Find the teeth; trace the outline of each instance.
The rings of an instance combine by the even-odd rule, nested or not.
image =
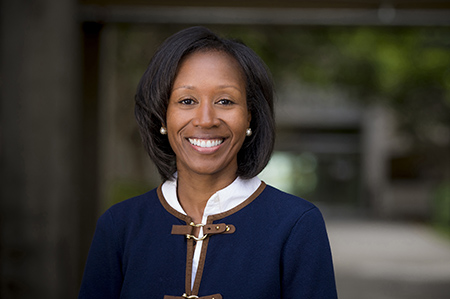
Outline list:
[[[201,147],[206,148],[217,146],[223,142],[223,140],[222,139],[210,140],[198,139],[188,138],[189,142],[193,145]]]

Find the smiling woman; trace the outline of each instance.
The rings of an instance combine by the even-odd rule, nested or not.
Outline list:
[[[179,32],[166,40],[151,61],[139,84],[136,99],[136,115],[144,145],[163,179],[163,183],[156,189],[111,207],[99,220],[87,263],[79,298],[200,298],[204,299],[269,298],[336,298],[336,293],[331,255],[325,226],[319,210],[309,202],[266,185],[256,176],[268,163],[274,143],[273,91],[270,76],[264,64],[254,52],[240,42],[220,38],[204,27],[193,27]]]
[[[166,122],[169,142],[175,154],[178,174],[178,188],[182,188],[183,184],[192,182],[184,182],[185,177],[198,182],[207,180],[210,192],[201,194],[205,203],[212,194],[233,182],[236,177],[238,167],[237,155],[246,137],[246,130],[250,125],[251,115],[247,108],[245,80],[239,65],[235,59],[228,54],[216,51],[208,51],[194,53],[187,56],[180,65],[173,87],[167,110],[167,117]],[[196,223],[201,221],[202,210],[198,215],[191,215]],[[190,204],[183,205],[184,195],[178,197],[185,211]],[[199,196],[195,194],[196,202]]]

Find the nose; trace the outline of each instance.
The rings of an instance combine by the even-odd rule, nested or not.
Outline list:
[[[204,128],[210,128],[218,126],[220,124],[220,120],[217,118],[217,114],[214,107],[214,104],[212,103],[207,102],[203,101],[204,102],[201,102],[197,109],[196,108],[195,115],[193,121],[193,125],[196,126]]]

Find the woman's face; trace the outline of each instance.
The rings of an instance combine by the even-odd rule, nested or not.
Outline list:
[[[168,106],[166,124],[169,142],[176,155],[177,170],[179,174],[224,175],[234,179],[237,169],[237,155],[246,137],[246,131],[250,123],[250,114],[247,107],[244,75],[237,61],[227,54],[216,51],[208,51],[195,53],[188,55],[180,65],[173,87]]]

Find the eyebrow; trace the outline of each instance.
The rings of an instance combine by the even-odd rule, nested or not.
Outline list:
[[[180,89],[184,89],[195,90],[196,88],[194,86],[190,85],[183,85],[172,89],[172,91],[174,91]],[[240,92],[241,92],[241,88],[240,90],[237,86],[231,85],[219,85],[218,88],[221,89],[232,88],[238,90]]]
[[[184,86],[180,86],[172,89],[172,91],[174,91],[180,89],[193,89],[191,90],[196,89],[192,86],[188,85],[182,85]]]

